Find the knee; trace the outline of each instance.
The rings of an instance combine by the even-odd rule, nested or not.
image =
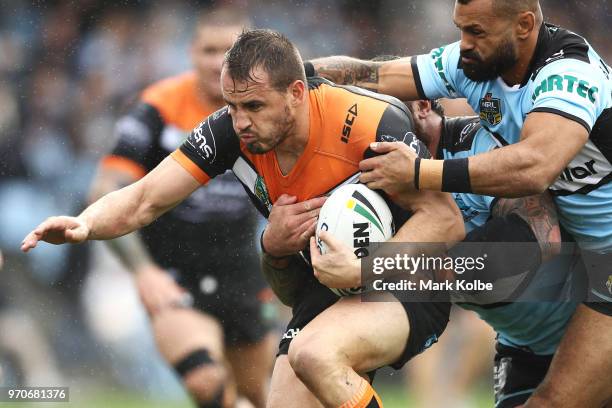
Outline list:
[[[288,354],[289,363],[298,378],[306,384],[311,384],[316,381],[329,378],[340,365],[334,351],[330,345],[326,345],[310,336],[301,337],[297,336],[291,343]]]
[[[228,372],[223,364],[212,359],[205,349],[201,349],[191,353],[182,360],[175,364],[175,369],[182,378],[184,384],[187,390],[202,408],[219,408],[223,407],[224,396],[228,379]]]

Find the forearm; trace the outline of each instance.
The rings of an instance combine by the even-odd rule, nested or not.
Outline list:
[[[309,61],[314,65],[316,75],[324,77],[338,84],[353,85],[363,87],[375,91],[378,89],[378,71],[381,63],[358,59],[346,56],[333,56],[331,57],[321,58]]]
[[[422,191],[416,195],[407,206],[413,214],[397,232],[390,242],[436,243],[444,243],[450,246],[464,238],[465,232],[463,220],[460,212],[452,198],[449,194],[429,191]]]
[[[402,100],[415,100],[419,98],[415,83],[411,66],[410,57],[386,61],[377,61],[361,60],[344,56],[333,56],[310,61],[314,67],[316,75],[324,77],[336,83],[357,86],[396,97]]]
[[[473,193],[501,197],[521,197],[543,193],[553,183],[557,173],[553,171],[549,171],[543,163],[546,161],[541,152],[535,151],[526,145],[516,144],[475,156],[469,158],[469,172]]]
[[[420,165],[419,188],[423,190],[458,192],[464,192],[501,197],[522,197],[542,193],[554,180],[554,171],[548,171],[545,165],[539,164],[546,161],[539,152],[532,149],[522,143],[512,145],[473,156],[466,159],[434,160],[422,160]]]
[[[79,216],[86,224],[89,229],[89,234],[88,239],[93,240],[104,240],[116,238],[129,233],[147,225],[163,212],[155,209],[146,202],[142,189],[139,182],[105,195],[87,208]]]

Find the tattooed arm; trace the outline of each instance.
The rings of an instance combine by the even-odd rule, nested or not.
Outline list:
[[[402,100],[415,100],[420,99],[417,90],[412,70],[410,57],[402,58],[386,61],[375,61],[361,60],[344,56],[333,56],[311,60],[317,74],[339,84],[354,85],[378,92],[394,96]]]
[[[514,213],[521,217],[531,228],[540,246],[543,261],[548,260],[559,253],[561,240],[561,236],[556,209],[551,196],[546,192],[542,194],[513,199],[509,198],[503,198],[498,200],[494,205],[492,212],[492,217],[502,217]]]

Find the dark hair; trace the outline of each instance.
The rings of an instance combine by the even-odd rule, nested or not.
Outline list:
[[[527,11],[537,12],[539,8],[539,0],[493,0],[493,8],[497,15],[502,16],[513,16],[520,12]],[[474,0],[455,0],[460,4],[466,5],[472,2]]]
[[[441,117],[444,118],[445,114],[444,108],[443,107],[437,98],[433,100],[430,100],[431,104],[431,109]]]
[[[286,36],[276,31],[265,29],[244,30],[226,54],[224,61],[224,67],[234,81],[257,81],[252,75],[254,69],[261,68],[269,75],[272,87],[279,91],[285,91],[292,82],[299,80],[306,82],[306,78],[302,59],[297,49]]]

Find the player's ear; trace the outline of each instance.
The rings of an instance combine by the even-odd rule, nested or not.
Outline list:
[[[431,113],[432,109],[431,101],[427,100],[419,100],[416,102],[418,109],[415,110],[415,114],[417,115],[419,119],[424,119]]]
[[[300,80],[297,80],[289,85],[289,92],[291,96],[294,106],[296,106],[304,101],[307,96],[307,88],[304,82]]]
[[[518,39],[522,40],[526,40],[536,28],[536,14],[530,11],[526,11],[518,14],[517,19],[516,32]]]

